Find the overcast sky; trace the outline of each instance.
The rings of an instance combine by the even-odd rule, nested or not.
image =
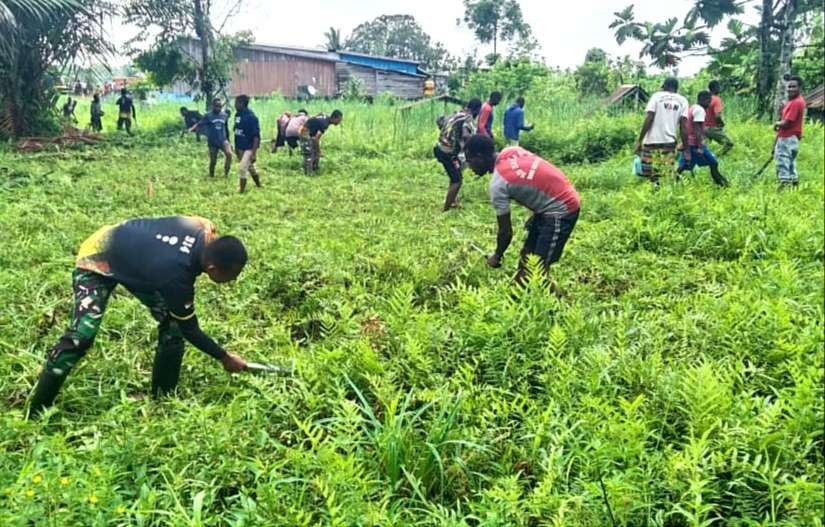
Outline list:
[[[463,17],[463,0],[297,0],[288,2],[277,0],[243,0],[243,10],[230,20],[225,29],[231,32],[250,29],[258,43],[316,47],[325,42],[323,34],[331,26],[341,29],[345,38],[358,24],[385,14],[410,14],[434,40],[442,42],[453,55],[464,56],[477,48],[480,58],[491,52],[491,46],[479,46],[466,26],[456,26],[456,20]],[[683,17],[695,0],[576,0],[570,3],[553,0],[520,0],[525,19],[532,27],[535,36],[541,44],[541,54],[549,65],[565,68],[579,65],[590,47],[599,47],[614,55],[629,55],[637,59],[640,47],[634,43],[617,44],[608,26],[614,18],[613,13],[634,2],[637,20],[662,21],[670,17]],[[680,75],[690,75],[699,70],[707,58],[688,58],[680,66]],[[119,28],[113,32],[120,43],[135,33],[129,28]],[[727,33],[723,27],[712,33],[715,44]],[[749,7],[748,18],[755,18]],[[218,5],[228,0],[219,0],[214,3]]]

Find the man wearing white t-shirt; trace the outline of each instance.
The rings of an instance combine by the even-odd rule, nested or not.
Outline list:
[[[692,172],[695,166],[709,166],[713,182],[720,186],[727,186],[728,182],[720,172],[718,166],[718,160],[705,143],[704,125],[706,117],[706,112],[712,101],[712,96],[710,91],[705,90],[698,93],[697,103],[688,109],[686,126],[688,133],[688,141],[684,153],[690,152],[689,156],[680,156],[679,165],[677,171],[678,175],[687,170]]]
[[[678,94],[678,80],[674,78],[667,78],[662,85],[662,90],[653,94],[646,107],[646,117],[641,129],[640,134],[635,146],[635,153],[641,157],[642,165],[642,175],[656,182],[662,171],[662,167],[672,167],[675,163],[675,153],[680,132],[684,143],[686,143],[686,126],[687,112],[689,105],[686,98]],[[684,153],[685,160],[690,161],[690,152],[687,148]]]

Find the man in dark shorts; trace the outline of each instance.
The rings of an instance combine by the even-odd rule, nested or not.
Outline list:
[[[131,131],[132,119],[136,120],[136,110],[132,99],[129,95],[127,89],[123,88],[121,91],[121,96],[115,101],[118,108],[117,130],[121,130],[125,127],[128,134],[132,135]]]
[[[235,372],[243,370],[247,366],[241,357],[227,352],[200,329],[194,308],[195,284],[198,275],[205,272],[215,283],[225,283],[236,279],[247,262],[247,253],[241,241],[231,236],[217,237],[214,223],[199,217],[174,216],[154,219],[132,219],[113,226],[104,226],[83,242],[78,252],[73,277],[74,303],[70,326],[49,353],[30,404],[30,415],[36,415],[52,404],[68,374],[93,344],[112,292],[120,283],[146,306],[158,323],[158,341],[152,376],[152,393],[157,395],[168,393],[177,386],[184,350],[184,339],[206,354],[220,361],[226,371]]]
[[[188,131],[192,131],[193,126],[196,134],[196,139],[199,143],[202,133],[200,127],[195,127],[200,121],[204,116],[195,110],[190,110],[186,107],[181,107],[180,112],[184,125],[184,129],[181,133],[181,136]]]
[[[239,163],[239,176],[240,182],[239,193],[245,193],[247,181],[247,174],[251,175],[256,186],[261,187],[260,179],[255,165],[257,152],[260,145],[260,127],[258,117],[248,108],[250,99],[247,95],[238,95],[235,100],[236,113],[234,126],[235,148]]]
[[[322,135],[326,132],[330,125],[338,125],[342,122],[343,116],[341,110],[334,110],[328,117],[324,114],[320,114],[306,120],[300,131],[300,138],[299,140],[303,159],[304,171],[307,176],[312,176],[319,170],[319,166],[321,154],[320,143]]]
[[[438,142],[433,150],[434,156],[443,166],[449,178],[450,182],[446,196],[443,211],[445,212],[458,207],[458,194],[462,185],[463,151],[465,143],[475,132],[474,120],[479,114],[482,104],[479,98],[469,100],[465,108],[439,122],[440,132]]]
[[[272,143],[271,152],[276,153],[278,149],[289,144],[289,153],[292,154],[292,150],[298,147],[300,125],[301,127],[306,120],[308,112],[304,109],[300,109],[295,113],[288,111],[283,112],[276,122],[276,136]],[[292,128],[294,133],[290,136],[288,132]],[[296,121],[301,121],[296,127]]]
[[[289,149],[289,155],[291,156],[294,150],[300,146],[300,136],[301,130],[308,119],[309,119],[307,110],[303,109],[299,109],[297,114],[291,117],[285,129],[284,140]]]
[[[231,167],[232,157],[232,150],[227,136],[228,116],[222,109],[222,101],[218,98],[214,98],[212,104],[212,110],[189,128],[190,132],[201,130],[206,135],[210,158],[209,165],[209,176],[214,178],[218,152],[223,152],[225,157],[224,166],[224,176],[227,178]]]
[[[528,255],[535,254],[541,259],[548,279],[550,265],[558,261],[579,217],[580,203],[579,195],[572,184],[561,170],[538,156],[520,147],[508,147],[496,154],[494,142],[490,137],[479,134],[471,137],[465,147],[467,162],[471,169],[480,176],[489,173],[493,174],[489,186],[491,201],[497,215],[498,228],[496,252],[487,259],[488,265],[495,268],[501,266],[501,260],[512,239],[510,199],[531,210],[534,214],[527,223],[528,234],[523,247],[515,281],[522,284],[526,277],[526,261]]]

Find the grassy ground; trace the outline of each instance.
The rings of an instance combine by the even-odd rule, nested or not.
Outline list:
[[[518,232],[501,270],[487,269],[480,251],[494,248],[495,217],[486,197],[486,181],[467,176],[462,211],[440,213],[447,179],[431,156],[435,109],[421,108],[403,122],[389,106],[348,103],[343,126],[329,130],[319,179],[302,177],[297,156],[260,154],[264,186],[239,197],[236,179],[206,178],[205,145],[175,135],[175,105],[139,109],[137,137],[112,136],[99,148],[28,155],[0,150],[0,222],[6,235],[0,258],[0,398],[0,525],[554,525],[822,525],[823,505],[823,129],[808,127],[800,158],[802,184],[797,191],[777,193],[773,173],[753,179],[771,145],[772,134],[758,123],[733,123],[730,132],[739,144],[721,165],[732,187],[718,191],[702,169],[681,183],[666,182],[657,193],[630,175],[631,152],[625,147],[603,163],[563,166],[582,195],[582,217],[554,274],[565,295],[550,297],[534,282],[521,291],[509,284],[523,232]],[[36,423],[22,420],[23,405],[45,355],[66,324],[71,299],[70,274],[77,245],[100,225],[137,215],[200,214],[247,242],[252,260],[238,282],[226,287],[199,280],[199,313],[206,331],[249,360],[298,363],[294,378],[230,377],[211,359],[190,348],[176,398],[148,399],[155,329],[143,307],[123,290],[113,298],[95,346],[65,385],[55,410]],[[252,105],[267,124],[288,104],[276,100]],[[553,130],[552,109],[528,117]],[[639,116],[616,118],[637,128]],[[332,104],[315,103],[310,110],[332,110]],[[111,128],[115,112],[108,108],[105,126]]]

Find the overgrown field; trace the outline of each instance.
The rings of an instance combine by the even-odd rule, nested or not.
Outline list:
[[[5,235],[0,256],[0,526],[50,525],[299,526],[329,525],[514,526],[787,526],[823,524],[823,234],[823,128],[809,125],[800,156],[801,186],[779,194],[772,170],[754,180],[774,140],[768,125],[733,121],[729,131],[738,144],[721,166],[732,187],[719,191],[702,168],[679,184],[667,182],[657,191],[631,176],[628,139],[617,139],[596,164],[572,164],[590,158],[588,140],[607,130],[634,139],[640,115],[564,117],[558,109],[528,106],[528,119],[539,123],[531,141],[566,170],[582,195],[582,217],[554,274],[564,295],[549,296],[536,281],[519,290],[510,283],[524,232],[518,231],[501,270],[488,269],[481,252],[495,248],[495,216],[486,199],[486,181],[467,175],[459,211],[440,213],[447,179],[431,156],[437,108],[421,108],[402,118],[392,106],[346,103],[344,124],[326,134],[320,178],[302,176],[298,156],[259,154],[265,188],[238,195],[236,177],[207,179],[205,144],[176,136],[176,106],[139,109],[137,137],[111,136],[102,147],[25,156],[0,149],[0,224]],[[252,260],[236,284],[219,286],[200,278],[199,311],[204,329],[248,360],[298,364],[291,379],[227,375],[216,362],[189,347],[177,396],[157,401],[148,397],[155,330],[150,314],[123,290],[115,293],[93,350],[69,378],[53,411],[37,422],[22,420],[23,406],[47,351],[67,324],[73,256],[80,242],[100,225],[131,217],[200,214],[247,242]],[[252,101],[269,134],[278,112],[297,103]],[[331,110],[334,104],[318,102],[310,110]],[[111,131],[114,115],[110,106],[104,125]]]

